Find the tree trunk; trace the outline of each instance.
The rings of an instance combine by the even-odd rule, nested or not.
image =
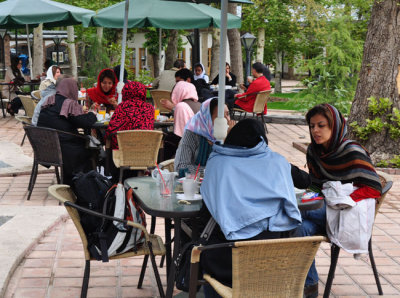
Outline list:
[[[200,33],[201,38],[201,62],[204,66],[206,74],[209,75],[208,62],[208,31]]]
[[[97,27],[96,29],[96,33],[97,39],[99,43],[100,44],[101,44],[103,37],[103,27]]]
[[[275,52],[276,60],[276,64],[275,77],[274,81],[275,83],[275,87],[274,92],[277,93],[281,93],[282,91],[281,83],[282,73],[283,54],[282,51],[277,51]]]
[[[231,72],[236,75],[237,79],[237,83],[241,84],[244,83],[243,72],[243,62],[241,42],[240,37],[240,33],[238,29],[230,29],[227,31],[227,35],[229,42],[230,56]],[[228,12],[236,15],[236,10],[237,4],[229,3],[228,6]]]
[[[33,38],[33,61],[32,78],[34,78],[38,75],[41,75],[43,72],[43,61],[44,63],[43,54],[43,24],[40,24],[38,27],[34,28],[33,33],[34,37]]]
[[[219,61],[220,45],[220,29],[216,28],[213,28],[212,35],[212,44],[211,53],[212,53],[211,57],[211,61],[210,78],[215,78],[218,74]]]
[[[257,40],[257,44],[256,61],[258,62],[265,63],[263,62],[264,58],[264,54],[265,38],[265,28],[260,28],[258,29]]]
[[[69,60],[70,68],[72,76],[76,79],[78,78],[77,69],[77,61],[75,47],[74,27],[72,26],[67,26],[68,42],[68,46]]]
[[[178,30],[170,30],[170,34],[166,51],[166,54],[165,52],[166,57],[164,69],[167,70],[172,68],[177,56],[178,52],[177,48],[178,46],[178,39],[179,35],[178,34]]]
[[[154,77],[158,77],[160,72],[159,61],[159,59],[158,54],[151,54],[152,62],[152,66],[154,66],[150,69],[152,69],[152,76]]]
[[[400,10],[399,1],[393,0],[384,0],[382,1],[375,1],[372,10],[364,47],[363,59],[356,91],[349,118],[349,124],[356,120],[359,125],[364,126],[368,118],[376,118],[368,113],[368,98],[372,96],[376,98],[390,98],[393,102],[392,108],[400,108],[399,94],[397,87],[397,80],[399,73],[400,33],[400,25],[399,18]],[[391,157],[394,154],[399,154],[400,142],[399,138],[394,140],[390,136],[386,127],[380,132],[371,134],[367,141],[362,142],[370,154],[374,162]],[[350,137],[355,138],[354,130],[350,132]]]

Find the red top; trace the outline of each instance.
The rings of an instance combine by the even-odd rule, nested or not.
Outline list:
[[[117,77],[115,75],[114,71],[111,69],[103,69],[99,74],[97,79],[97,83],[96,87],[91,88],[87,90],[87,93],[89,97],[95,103],[108,105],[111,103],[107,99],[112,98],[115,96],[116,88],[118,81]],[[102,72],[107,71],[105,70],[109,70],[114,75],[115,81],[111,89],[107,94],[102,91],[101,87],[100,76]]]
[[[351,198],[356,202],[360,201],[367,198],[377,198],[381,197],[381,193],[378,191],[370,187],[366,186],[361,186],[351,194],[350,195]]]
[[[239,106],[244,110],[252,113],[254,105],[255,101],[257,95],[255,94],[247,96],[246,95],[257,92],[269,90],[271,89],[270,84],[270,82],[264,77],[266,76],[262,76],[260,77],[255,79],[249,86],[246,93],[238,94],[237,97],[238,98],[235,102],[235,104]],[[264,114],[268,113],[267,112],[267,105],[266,105],[264,110]]]

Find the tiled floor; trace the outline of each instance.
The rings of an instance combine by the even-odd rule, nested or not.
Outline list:
[[[6,297],[79,297],[84,265],[84,260],[81,243],[71,219],[58,225],[43,238],[38,243],[22,262],[15,272],[8,286]],[[373,248],[385,296],[400,297],[400,176],[393,176],[395,183],[388,195],[376,219],[373,234]],[[151,268],[148,268],[143,289],[136,289],[142,258],[133,258],[126,260],[114,261],[104,264],[100,262],[92,263],[92,273],[89,286],[89,297],[157,297],[157,290]],[[341,251],[332,291],[332,297],[377,297],[377,290],[368,258],[354,260],[352,255]],[[38,178],[31,200],[26,202],[26,192],[29,176],[7,177],[0,178],[0,205],[18,205],[22,207],[32,205],[57,205],[56,201],[47,195],[47,187],[56,181],[53,174],[41,174]],[[302,168],[305,163],[305,155],[292,147],[292,142],[309,140],[308,129],[304,126],[269,124],[269,143],[272,149],[282,154],[291,162]],[[330,246],[325,242],[318,251],[316,260],[320,279],[320,294],[322,294],[330,262]],[[0,139],[19,143],[23,135],[20,126],[8,117],[6,122],[0,118]],[[162,221],[158,221],[156,233],[163,235],[164,226]],[[28,141],[24,147],[25,154],[31,154]],[[165,284],[165,269],[160,269],[161,277]]]

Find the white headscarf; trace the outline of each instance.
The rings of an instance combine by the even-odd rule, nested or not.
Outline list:
[[[202,72],[198,77],[194,72],[194,80],[200,79],[204,79],[206,82],[207,83],[209,82],[209,78],[205,73],[205,69],[203,64],[201,63],[196,63],[196,67],[197,65],[201,65],[202,71]]]
[[[49,67],[46,74],[46,79],[44,80],[49,80],[54,84],[56,84],[56,81],[53,75],[53,67],[57,67],[57,65],[53,65]]]

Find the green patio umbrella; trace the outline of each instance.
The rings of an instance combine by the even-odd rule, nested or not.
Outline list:
[[[26,28],[27,32],[27,39],[29,56],[30,68],[32,71],[32,62],[30,50],[29,31],[29,26],[37,26],[41,23],[51,27],[75,25],[82,23],[82,17],[87,14],[94,13],[92,10],[85,9],[78,7],[48,0],[8,0],[0,3],[0,28],[12,29],[15,28]]]
[[[85,27],[92,26],[99,26],[111,28],[123,28],[122,47],[120,81],[122,81],[123,75],[125,57],[126,39],[126,34],[127,28],[134,28],[153,27],[167,29],[189,29],[214,27],[221,27],[220,11],[218,9],[202,4],[179,2],[167,2],[159,0],[149,0],[145,1],[139,0],[127,0],[100,10],[92,15],[87,15],[83,17],[83,24]],[[228,14],[226,25],[229,28],[240,28],[241,24],[241,19],[234,15]],[[120,102],[122,98],[119,92],[118,101]]]
[[[158,0],[129,0],[128,22],[127,24],[128,28],[136,28],[153,27],[165,29],[193,29],[213,27],[220,27],[221,23],[220,16],[220,10],[204,4],[198,4],[172,1],[174,2],[169,2]],[[124,16],[125,2],[121,2],[100,10],[94,14],[84,16],[82,22],[85,27],[92,26],[98,26],[110,28],[124,28]],[[241,24],[241,19],[234,15],[228,13],[227,28],[240,28]]]
[[[220,46],[219,69],[219,82],[220,90],[225,90],[225,78],[224,71],[225,73],[226,50],[227,32],[227,28],[228,2],[248,4],[253,4],[253,2],[246,0],[175,0],[181,2],[204,3],[221,3],[221,25]],[[222,141],[225,139],[227,131],[227,124],[224,116],[225,92],[219,92],[218,99],[218,116],[214,123],[214,135],[217,140]],[[171,0],[161,0],[168,2]]]

